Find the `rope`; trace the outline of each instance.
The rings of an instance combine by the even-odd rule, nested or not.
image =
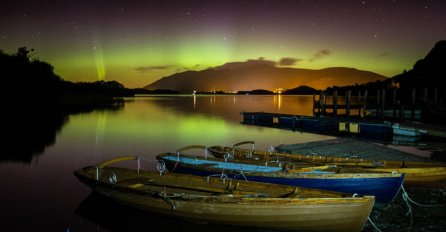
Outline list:
[[[373,222],[370,218],[369,216],[368,219],[368,220],[375,229],[376,231],[381,232],[382,232]]]
[[[204,150],[205,159],[207,159],[207,158],[209,154],[207,146]]]
[[[367,218],[368,220],[375,229],[376,231],[381,232],[382,232],[374,223],[371,219],[370,216]],[[354,197],[358,197],[360,195],[356,193],[355,192],[352,196],[354,199]]]
[[[223,183],[225,183],[225,180],[228,179],[228,175],[222,172],[221,174],[216,174],[208,175],[207,178],[207,182],[209,182],[211,177],[217,177],[223,180]]]
[[[408,211],[407,211],[405,216],[407,217],[410,213],[410,224],[409,231],[412,227],[413,223],[413,213],[412,208],[409,202],[410,197],[409,197],[407,193],[404,189],[403,185],[401,185],[401,190],[403,191],[402,196],[403,199],[408,209]]]
[[[243,171],[244,170],[240,170],[240,171],[241,172],[236,175],[237,176],[241,175],[247,183],[248,181],[248,180],[245,175]]]
[[[423,207],[433,207],[446,206],[444,205],[437,205],[421,204],[416,202],[411,199],[408,194],[405,190],[402,184],[401,187],[401,188],[403,192],[403,199],[408,202],[410,202],[416,205]]]
[[[413,223],[413,212],[412,207],[410,203],[411,203],[418,206],[425,207],[433,207],[446,206],[444,205],[440,205],[422,204],[418,203],[411,199],[405,189],[403,185],[402,184],[400,189],[401,189],[403,193],[402,192],[402,197],[408,209],[408,210],[406,214],[407,217],[410,213],[411,220],[410,227],[411,230]]]
[[[381,232],[382,232],[373,222],[370,218],[370,216],[367,218],[368,220],[375,229],[376,231]],[[355,193],[351,196],[354,198],[359,196],[359,194]]]
[[[170,198],[174,196],[169,196],[165,193],[167,192],[161,192],[157,194],[159,195],[158,196],[166,202],[170,204],[172,206],[172,210],[176,210],[176,207],[175,202]]]

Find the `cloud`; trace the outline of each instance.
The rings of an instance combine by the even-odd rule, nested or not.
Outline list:
[[[375,59],[383,59],[388,57],[391,55],[388,53],[381,53],[383,54],[379,54]]]
[[[312,62],[313,62],[323,58],[327,56],[331,55],[331,51],[327,49],[322,49],[324,50],[321,50],[317,52],[307,61]]]
[[[302,61],[302,59],[298,59],[289,57],[283,57],[285,58],[281,58],[278,62],[278,65],[281,66],[290,66],[294,65],[298,62]]]
[[[264,57],[260,57],[257,59],[249,59],[243,62],[229,62],[224,64],[220,66],[215,67],[215,69],[221,70],[236,69],[248,68],[256,66],[275,66],[276,64],[276,62],[275,61],[265,60],[265,58]]]
[[[170,65],[162,65],[158,66],[144,66],[135,68],[135,70],[139,71],[140,72],[147,72],[161,70],[165,70],[170,68],[172,66]]]

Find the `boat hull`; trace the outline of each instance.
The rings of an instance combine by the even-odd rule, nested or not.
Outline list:
[[[259,160],[273,160],[282,158],[294,162],[298,162],[324,164],[335,164],[339,166],[356,167],[371,169],[381,172],[397,172],[405,174],[404,184],[408,186],[439,187],[443,187],[446,180],[446,163],[421,162],[384,160],[369,160],[357,158],[350,158],[329,156],[317,155],[308,155],[292,154],[255,150],[255,151],[244,149],[216,146],[214,146],[208,149],[211,154],[216,157],[222,158],[224,154],[229,153],[237,160],[247,160],[246,154],[251,154]]]
[[[342,173],[336,174],[298,173],[276,172],[265,173],[251,172],[243,172],[231,170],[215,169],[198,165],[183,164],[174,160],[158,157],[158,159],[163,160],[168,170],[173,172],[203,176],[220,176],[223,174],[229,178],[251,181],[290,185],[309,188],[314,188],[353,194],[368,195],[374,195],[377,202],[386,203],[392,201],[397,194],[404,180],[404,174],[398,173]]]
[[[374,205],[374,196],[358,197],[344,197],[337,193],[321,193],[331,197],[316,197],[312,198],[292,197],[275,198],[265,197],[224,197],[214,196],[206,197],[189,195],[189,198],[181,194],[168,199],[159,195],[148,194],[144,189],[145,185],[136,184],[124,181],[119,181],[115,183],[109,183],[106,177],[95,178],[95,168],[92,167],[75,172],[75,175],[84,183],[100,194],[105,196],[119,203],[150,212],[193,222],[219,224],[289,230],[314,231],[361,231]],[[199,178],[195,176],[185,177],[186,175],[168,173],[162,175],[172,179],[167,182],[156,184],[160,189],[171,188],[170,184],[180,183],[181,185],[190,186],[199,179],[203,183],[198,187],[204,189],[208,184],[205,178]],[[150,174],[135,171],[132,175],[141,183],[151,185],[150,180],[161,178],[158,173]],[[261,183],[243,183],[239,185],[245,185],[249,187],[262,189],[275,188],[288,191],[289,186],[265,185]],[[118,180],[124,179],[120,177],[129,175],[125,173],[121,175],[120,169],[113,169],[110,173],[116,174]],[[224,189],[229,189],[231,185],[228,180]],[[293,192],[314,190],[292,189]],[[211,184],[216,182],[220,183],[223,181],[212,179]],[[190,191],[187,186],[184,191]],[[100,171],[98,175],[105,172]],[[216,188],[214,184],[211,189]]]
[[[273,203],[266,201],[259,201],[255,202],[248,200],[242,203],[230,204],[216,204],[208,203],[198,204],[190,202],[180,201],[175,201],[175,210],[169,205],[161,199],[155,199],[142,196],[135,197],[134,195],[102,188],[95,188],[95,191],[116,201],[122,204],[150,212],[183,219],[191,222],[202,223],[220,224],[253,227],[257,227],[290,230],[317,231],[360,231],[365,223],[364,218],[367,218],[369,213],[373,207],[373,204],[356,203],[332,201],[321,202],[314,202],[310,200],[277,200]]]

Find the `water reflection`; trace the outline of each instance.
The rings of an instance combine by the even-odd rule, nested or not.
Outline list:
[[[57,133],[60,131],[64,124],[68,122],[68,115],[51,113],[40,112],[31,116],[23,114],[3,114],[1,120],[1,130],[4,138],[0,140],[2,151],[0,159],[4,161],[13,161],[29,163],[31,162],[33,156],[40,154],[44,151],[46,147],[54,145]]]
[[[45,149],[55,144],[57,136],[65,124],[69,123],[69,115],[74,114],[87,113],[92,112],[95,108],[85,108],[67,111],[45,111],[23,112],[1,112],[1,116],[0,121],[1,125],[2,139],[0,139],[0,146],[2,149],[2,154],[0,157],[0,161],[31,163],[34,157],[37,157],[45,151]],[[110,111],[115,111],[121,109],[124,105],[115,105],[113,106],[97,108],[95,110]]]
[[[275,107],[276,105],[277,110],[279,111],[281,110],[282,102],[282,95],[274,95],[273,98],[273,103]]]
[[[92,230],[99,231],[126,231],[131,232],[154,231],[174,231],[209,232],[207,231],[225,232],[234,231],[232,232],[245,231],[249,232],[260,231],[268,231],[255,228],[250,228],[218,225],[198,224],[187,222],[176,218],[172,218],[139,210],[118,204],[94,192],[81,202],[75,211],[75,213],[84,219],[79,225],[71,226],[72,228],[76,227],[76,231],[88,231]]]
[[[154,104],[159,107],[183,114],[201,114],[209,116],[216,116],[240,122],[241,117],[239,112],[254,112],[259,111],[289,114],[312,115],[312,96],[295,96],[289,95],[285,96],[279,95],[270,96],[254,95],[234,95],[230,96],[226,95],[185,95],[181,96],[152,96],[140,97],[138,101],[144,101],[148,104],[152,105]]]

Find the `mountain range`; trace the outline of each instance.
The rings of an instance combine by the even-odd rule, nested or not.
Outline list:
[[[255,60],[248,60],[244,62],[233,62],[200,71],[187,71],[164,77],[144,87],[146,90],[163,89],[167,89],[179,91],[185,93],[190,93],[194,91],[215,91],[234,92],[244,90],[253,90],[257,89],[274,90],[281,89],[283,90],[295,88],[299,86],[304,85],[317,89],[324,89],[331,86],[341,86],[355,84],[359,84],[387,79],[387,77],[372,72],[342,67],[327,68],[318,70],[305,69],[277,66],[275,62],[261,59]]]

